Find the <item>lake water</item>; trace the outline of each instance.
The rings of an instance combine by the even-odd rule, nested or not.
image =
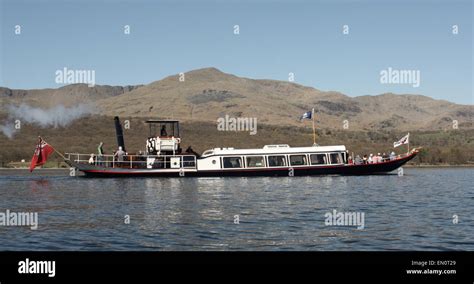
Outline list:
[[[68,176],[68,171],[56,170],[36,170],[33,175],[20,170],[0,170],[0,212],[37,212],[39,225],[35,231],[28,227],[0,226],[0,250],[252,250],[474,250],[474,209],[473,168],[436,168],[424,169],[404,168],[404,175],[354,176],[235,178],[138,178],[98,179]],[[353,226],[327,226],[325,214],[332,211],[364,213],[364,229],[358,229]]]

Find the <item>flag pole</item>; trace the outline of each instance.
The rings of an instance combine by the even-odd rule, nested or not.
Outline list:
[[[64,159],[64,160],[68,160],[64,155],[55,149],[52,145],[48,143],[43,139],[39,136],[39,137],[41,140],[42,141],[46,142],[54,151],[56,153]]]
[[[312,120],[313,136],[313,146],[317,145],[316,144],[316,134],[315,130],[314,115],[314,108],[312,108]]]
[[[51,147],[55,152],[56,153],[60,156],[62,156],[60,157],[64,159],[62,160],[68,160],[63,154],[58,151],[53,147],[50,145]]]
[[[410,150],[409,143],[409,139],[410,141],[409,137],[409,133],[408,132],[408,137],[407,150],[407,154],[409,154],[409,148]]]

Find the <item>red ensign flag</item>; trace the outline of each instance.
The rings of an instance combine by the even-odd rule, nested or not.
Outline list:
[[[44,141],[40,137],[30,164],[30,172],[32,172],[36,166],[39,166],[45,164],[49,155],[54,152],[54,151],[53,147],[52,147]]]

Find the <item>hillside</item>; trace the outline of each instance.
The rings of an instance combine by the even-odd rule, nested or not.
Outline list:
[[[306,111],[315,108],[319,127],[341,129],[344,120],[348,119],[350,128],[356,130],[394,129],[399,130],[432,130],[450,128],[453,120],[458,120],[460,128],[473,128],[474,106],[460,105],[419,95],[406,95],[384,94],[377,96],[365,96],[352,98],[340,93],[323,91],[293,83],[280,81],[247,79],[224,73],[214,68],[206,68],[185,73],[185,81],[180,83],[178,75],[171,76],[115,97],[100,99],[99,103],[107,115],[154,116],[176,118],[183,120],[215,122],[217,118],[227,114],[231,116],[257,117],[259,123],[273,125],[301,125],[297,118]]]
[[[126,131],[126,139],[131,151],[143,150],[147,130],[142,121],[147,118],[174,118],[182,121],[184,147],[191,144],[198,152],[213,147],[261,147],[266,144],[283,143],[294,146],[311,144],[311,123],[297,120],[300,115],[314,107],[316,111],[318,140],[321,145],[344,144],[355,153],[382,152],[391,150],[392,143],[408,131],[412,134],[411,145],[423,146],[424,150],[414,162],[437,164],[464,164],[474,162],[474,105],[460,105],[419,95],[397,94],[390,93],[372,96],[349,97],[341,93],[323,91],[293,83],[273,80],[255,80],[224,73],[213,67],[186,72],[183,83],[176,74],[146,85],[134,86],[101,86],[89,87],[83,84],[68,85],[57,89],[25,90],[0,89],[0,164],[6,166],[9,162],[29,158],[38,134],[63,151],[95,152],[98,141],[106,142],[108,153],[115,148],[113,116],[117,115],[132,122],[131,129]],[[258,121],[257,135],[251,135],[247,132],[229,132],[217,131],[216,119],[226,115],[237,117],[256,117]],[[15,132],[12,123],[16,118],[22,121],[22,129]],[[343,121],[348,119],[349,129],[343,129]],[[458,129],[452,129],[453,120],[458,120]],[[14,133],[11,140],[2,133]],[[397,151],[406,151],[405,147],[399,147]],[[27,107],[15,108],[11,105],[19,105]]]
[[[117,149],[113,117],[94,115],[77,120],[67,127],[50,128],[39,128],[33,125],[27,124],[15,135],[14,139],[5,139],[0,134],[0,167],[7,166],[11,161],[30,160],[33,153],[38,134],[61,152],[95,153],[99,142],[105,142],[104,149],[107,154]],[[183,140],[182,147],[192,146],[195,151],[200,152],[215,147],[234,147],[238,148],[261,147],[267,144],[281,143],[296,146],[307,146],[312,144],[312,132],[310,127],[301,128],[267,125],[260,125],[257,135],[251,135],[247,132],[231,132],[217,131],[215,123],[197,122],[184,122],[181,126]],[[411,163],[448,164],[461,164],[474,163],[474,129],[469,130],[433,131],[417,131],[411,132],[411,147],[418,146],[424,146],[422,153]],[[406,133],[395,131],[363,131],[318,129],[317,142],[321,145],[334,145],[345,144],[351,153],[360,154],[395,151],[400,154],[406,151],[405,146],[394,149],[392,143]],[[145,118],[122,117],[122,121],[126,119],[130,120],[130,129],[124,129],[125,143],[128,151],[133,154],[145,149],[145,140],[148,134],[148,129],[144,122]],[[51,161],[60,161],[59,156],[53,155]]]
[[[0,105],[5,106],[9,104],[14,104],[25,103],[31,106],[46,108],[52,107],[60,104],[66,106],[72,106],[79,103],[90,102],[94,102],[98,100],[117,96],[139,88],[142,86],[99,86],[89,87],[85,84],[73,84],[55,89],[37,89],[31,90],[11,89],[3,87],[0,87]]]
[[[302,126],[297,117],[314,107],[317,113],[316,117],[319,128],[342,129],[344,120],[348,120],[350,130],[435,130],[452,128],[453,120],[457,120],[460,129],[474,129],[474,105],[460,105],[441,100],[435,100],[425,96],[404,94],[400,95],[387,93],[375,96],[362,96],[352,98],[340,93],[323,91],[289,82],[270,80],[258,80],[239,77],[222,72],[214,68],[205,68],[185,73],[184,82],[179,80],[179,75],[173,75],[143,86],[97,86],[90,88],[83,84],[70,85],[55,89],[33,90],[12,90],[0,87],[0,101],[2,105],[25,103],[30,105],[45,107],[61,104],[68,106],[89,101],[94,102],[100,109],[100,113],[112,116],[151,117],[172,118],[188,121],[216,122],[217,118],[227,115],[237,117],[256,117],[259,124],[294,126]]]

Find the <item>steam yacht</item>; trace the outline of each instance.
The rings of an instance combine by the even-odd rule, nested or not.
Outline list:
[[[89,176],[100,177],[137,176],[172,177],[270,176],[338,175],[361,175],[387,173],[397,169],[415,157],[420,150],[416,148],[405,154],[376,163],[363,163],[357,164],[350,161],[347,149],[344,145],[327,146],[291,147],[287,144],[267,145],[262,148],[250,149],[216,148],[205,151],[201,155],[193,151],[190,147],[184,151],[181,148],[179,121],[175,120],[146,120],[150,132],[146,144],[146,149],[143,153],[133,154],[126,153],[122,129],[119,118],[115,117],[115,124],[118,147],[123,154],[117,153],[110,155],[100,154],[96,155],[73,153],[65,153],[66,163]]]

